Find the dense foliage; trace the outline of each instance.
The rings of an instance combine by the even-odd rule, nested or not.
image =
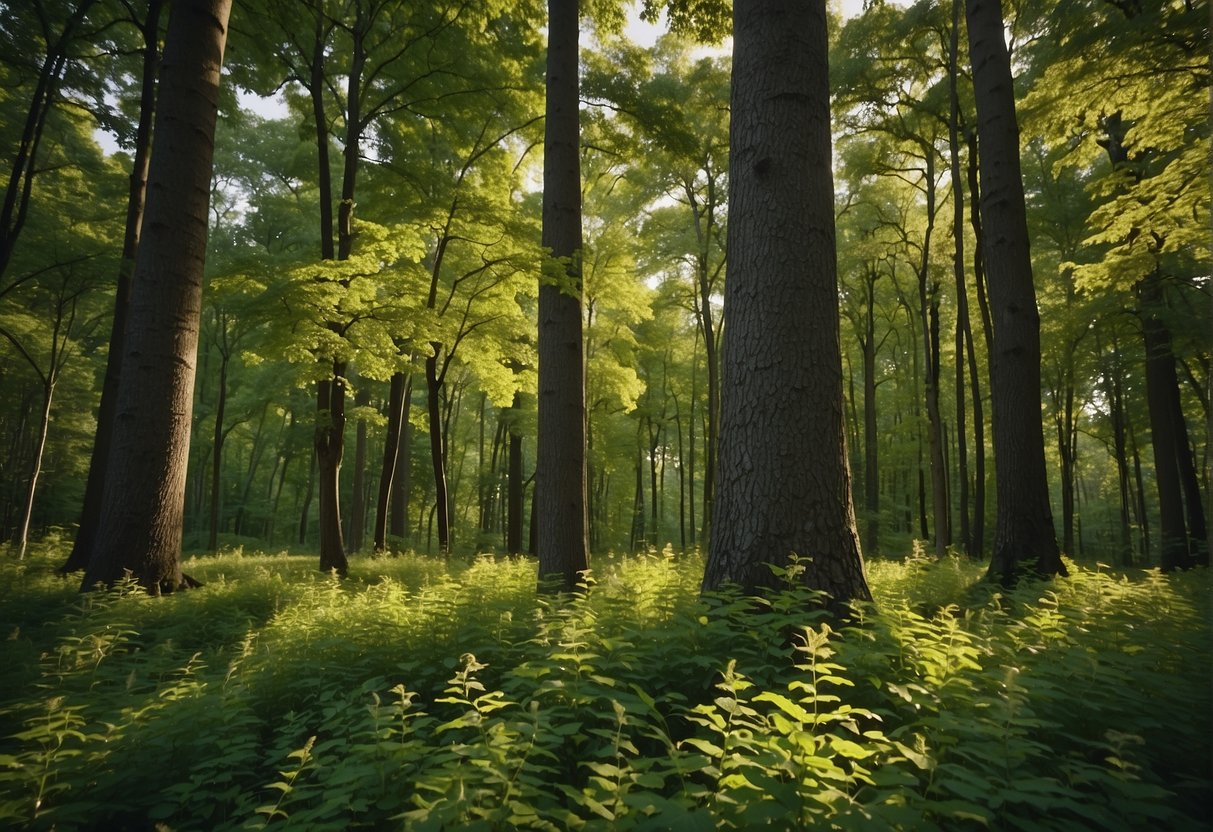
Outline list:
[[[311,558],[232,551],[186,563],[207,588],[158,600],[129,588],[83,596],[53,574],[63,547],[46,546],[0,572],[0,826],[37,829],[174,828],[640,829],[785,828],[1203,829],[1210,822],[1210,591],[1208,570],[1169,575],[1071,566],[1071,578],[1004,591],[975,582],[980,566],[956,559],[870,563],[875,604],[855,608],[849,620],[827,619],[798,588],[761,600],[728,593],[699,597],[700,557],[667,553],[600,560],[582,595],[537,596],[533,563],[520,559],[354,558],[346,582],[317,574]]]

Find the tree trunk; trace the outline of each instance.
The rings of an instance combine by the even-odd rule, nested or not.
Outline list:
[[[834,603],[870,598],[856,531],[845,442],[834,224],[825,3],[790,0],[739,0],[734,5],[734,34],[728,247],[725,311],[729,323],[723,355],[719,466],[709,558],[703,584],[706,591],[733,581],[750,590],[782,583],[768,566],[787,567],[792,556],[802,556],[800,581],[830,594]]]
[[[393,490],[395,486],[395,474],[401,446],[402,422],[405,417],[405,391],[410,382],[408,376],[402,372],[396,372],[391,378],[389,395],[387,427],[376,506],[374,533],[374,552],[386,552],[387,546],[388,520]]]
[[[217,540],[220,517],[222,477],[222,449],[227,433],[223,427],[225,415],[227,394],[227,373],[230,356],[225,352],[221,357],[212,448],[212,461],[211,492],[209,522],[208,549],[213,552],[217,550]]]
[[[111,454],[96,547],[85,573],[82,589],[116,582],[127,572],[152,593],[170,592],[193,583],[181,572],[180,557],[186,473],[205,258],[213,146],[221,66],[231,0],[178,0],[171,9],[161,79],[161,94],[156,121],[156,151],[150,165],[146,230],[138,250]]]
[[[965,219],[960,154],[959,59],[959,28],[961,0],[952,0],[951,23],[949,34],[949,84],[950,114],[948,127],[950,173],[953,201],[953,219],[952,230],[954,246],[953,265],[956,296],[955,363],[956,430],[959,495],[960,546],[967,555],[972,555],[973,544],[969,510],[969,481],[965,391],[965,350],[967,334],[970,330],[965,270],[964,236],[965,232]]]
[[[521,408],[521,393],[515,392],[512,404],[509,425],[507,520],[507,553],[516,555],[522,551],[523,479],[522,436],[519,430],[519,412]]]
[[[350,551],[357,552],[362,548],[365,529],[366,509],[367,428],[365,418],[359,417],[356,435],[351,512],[349,524]],[[370,391],[366,384],[366,380],[362,378],[360,387],[355,396],[355,406],[366,407],[370,401]]]
[[[142,28],[144,41],[139,120],[135,135],[134,153],[130,178],[124,239],[118,275],[108,352],[94,439],[78,530],[69,557],[60,570],[63,575],[84,569],[90,557],[99,521],[121,367],[132,277],[144,210],[156,93],[156,78],[160,64],[159,35],[162,0],[150,0]]]
[[[879,457],[876,400],[876,372],[875,311],[875,283],[879,273],[871,266],[865,276],[866,310],[864,325],[865,330],[862,342],[864,369],[864,450],[866,538],[863,543],[864,549],[871,555],[879,550],[880,522],[879,479]]]
[[[405,387],[401,427],[400,451],[396,458],[390,512],[389,534],[403,541],[408,535],[408,511],[411,492],[411,464],[412,426],[409,420],[412,396],[412,382],[411,377]]]
[[[340,513],[340,468],[343,456],[343,440],[345,421],[345,363],[334,361],[332,369],[332,378],[317,383],[317,419],[314,442],[318,466],[320,539],[320,572],[334,571],[343,578],[348,573],[348,563],[345,552]]]
[[[581,201],[578,54],[579,25],[577,0],[549,0],[542,245],[552,253],[545,265],[539,291],[537,493],[539,577],[541,585],[555,578],[566,591],[575,588],[579,573],[588,569],[585,376],[582,330],[581,290]]]
[[[1161,566],[1164,571],[1190,568],[1195,562],[1194,555],[1204,541],[1203,515],[1198,492],[1185,494],[1184,458],[1191,472],[1191,479],[1195,485],[1194,467],[1191,460],[1186,427],[1182,412],[1170,332],[1159,314],[1163,301],[1161,277],[1157,269],[1138,284],[1146,358],[1146,390],[1159,503],[1161,545]],[[1185,522],[1185,495],[1188,499],[1188,519],[1196,522]],[[1199,525],[1199,536],[1193,525]]]
[[[1019,138],[1010,66],[999,0],[967,0],[966,10],[981,149],[980,163],[984,261],[988,274],[994,345],[991,355],[991,385],[994,396],[994,445],[997,468],[997,523],[989,575],[1004,582],[1014,581],[1021,566],[1030,564],[1038,575],[1066,574],[1057,545],[1049,500],[1040,409],[1041,391],[1039,321],[1032,276],[1024,194],[1019,161]]]
[[[440,411],[440,399],[442,385],[437,373],[437,355],[432,355],[427,358],[425,368],[427,387],[427,406],[432,468],[434,477],[436,516],[438,529],[439,549],[441,554],[450,554],[450,529],[449,500],[446,477],[446,450],[443,439],[443,422]],[[434,349],[438,350],[438,345],[434,345]]]

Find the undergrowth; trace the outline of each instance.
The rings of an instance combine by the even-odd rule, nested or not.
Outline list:
[[[312,558],[231,553],[186,564],[204,589],[151,599],[132,586],[82,596],[51,573],[64,552],[50,551],[0,571],[0,827],[39,829],[705,829],[1207,829],[1210,822],[1210,583],[1207,571],[1126,576],[1071,565],[1071,578],[1004,591],[978,584],[979,568],[956,559],[869,563],[876,604],[857,607],[846,621],[827,618],[810,593],[792,587],[765,601],[727,593],[700,598],[701,559],[669,555],[601,559],[580,596],[537,597],[532,561],[484,557],[447,563],[417,556],[354,559],[346,581],[316,574]]]

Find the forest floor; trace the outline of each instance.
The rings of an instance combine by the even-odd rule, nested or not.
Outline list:
[[[35,829],[251,829],[281,825],[304,829],[705,829],[727,828],[1167,830],[1208,829],[1213,818],[1211,581],[1208,569],[1174,575],[1071,564],[1072,577],[1006,591],[980,583],[981,566],[955,559],[869,562],[875,604],[859,608],[848,622],[828,620],[805,591],[792,588],[769,600],[697,593],[704,562],[698,555],[597,558],[588,591],[563,599],[536,595],[533,561],[503,558],[355,557],[345,581],[316,573],[314,557],[231,553],[188,560],[186,570],[206,586],[166,598],[149,598],[132,587],[84,595],[53,573],[66,551],[45,546],[24,562],[0,562],[0,827]]]

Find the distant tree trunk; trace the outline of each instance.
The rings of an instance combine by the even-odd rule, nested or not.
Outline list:
[[[432,355],[427,358],[425,368],[427,387],[427,406],[432,466],[435,488],[435,502],[440,554],[450,554],[450,530],[449,501],[446,477],[446,450],[443,439],[443,424],[440,410],[441,382],[437,372],[437,355]],[[438,350],[438,345],[434,345],[434,349]]]
[[[350,549],[356,553],[362,548],[365,529],[366,507],[367,430],[365,418],[359,417],[356,433],[355,454],[353,477],[353,490],[349,525]],[[366,407],[370,401],[370,391],[363,378],[355,395],[355,406]]]
[[[551,253],[539,287],[538,368],[537,520],[538,572],[541,584],[556,578],[564,589],[572,590],[589,563],[586,464],[585,372],[582,329],[580,257],[582,247],[578,61],[579,21],[577,0],[549,0],[542,243]]]
[[[1119,537],[1120,561],[1123,566],[1132,566],[1134,562],[1133,544],[1131,534],[1131,506],[1132,502],[1124,410],[1124,398],[1121,382],[1122,370],[1117,339],[1113,331],[1111,352],[1104,372],[1105,392],[1109,406],[1109,414],[1113,431],[1113,454],[1117,469],[1119,500]]]
[[[643,445],[641,441],[641,432],[643,421],[638,425],[637,438],[637,446],[635,466],[635,494],[633,504],[633,511],[631,535],[631,551],[636,552],[644,551],[646,542],[644,485],[643,470],[644,466],[643,453]]]
[[[213,552],[217,550],[217,539],[220,519],[222,487],[222,450],[227,434],[224,428],[227,394],[227,375],[229,360],[229,355],[225,350],[221,356],[212,448],[212,474],[208,541],[207,548]]]
[[[412,391],[412,382],[410,377],[405,389],[401,428],[400,451],[396,458],[396,466],[393,478],[389,532],[394,537],[403,540],[408,536],[408,513],[411,490],[411,450],[413,429],[409,417],[411,409]]]
[[[401,371],[393,374],[390,382],[387,427],[376,506],[374,533],[374,551],[381,552],[387,549],[388,520],[392,493],[395,486],[395,476],[397,459],[400,454],[402,427],[404,416],[405,389],[409,382],[408,376]]]
[[[507,521],[507,553],[516,555],[522,551],[523,482],[522,436],[519,430],[519,412],[521,408],[521,393],[515,391],[509,422]]]
[[[780,584],[767,565],[787,566],[792,555],[803,555],[801,582],[829,593],[835,603],[871,598],[864,574],[853,508],[845,440],[832,177],[825,3],[790,0],[739,0],[734,5],[734,34],[728,247],[725,314],[729,322],[723,354],[719,469],[705,591],[733,581],[750,590]]]
[[[999,0],[967,0],[966,10],[981,149],[980,160],[984,261],[989,277],[990,306],[993,313],[994,350],[991,354],[991,375],[994,398],[994,442],[997,471],[997,527],[989,575],[1004,582],[1014,581],[1021,564],[1029,564],[1041,577],[1065,573],[1055,537],[1044,458],[1043,430],[1039,406],[1041,394],[1039,322],[1033,283],[1019,153],[1019,138],[1010,66]]]
[[[150,165],[146,229],[137,254],[123,371],[120,382],[112,448],[96,547],[86,570],[82,589],[112,584],[128,572],[152,593],[170,592],[192,583],[181,571],[180,560],[186,472],[205,257],[213,146],[221,66],[231,0],[177,0],[170,13],[155,131],[157,148]]]
[[[314,443],[310,455],[308,478],[300,516],[298,531],[298,542],[300,546],[306,545],[308,531],[310,523],[310,508],[315,488],[315,477],[317,465],[317,455]]]
[[[879,457],[876,399],[876,389],[875,286],[879,273],[874,266],[869,265],[864,277],[865,299],[864,333],[861,343],[864,367],[864,448],[865,524],[866,538],[863,542],[864,550],[871,555],[879,550],[880,522]]]
[[[159,43],[160,17],[163,6],[162,0],[150,0],[141,29],[144,41],[139,118],[135,135],[134,152],[130,176],[124,239],[118,275],[108,352],[94,439],[79,526],[69,557],[60,570],[63,575],[84,569],[91,554],[100,517],[101,501],[111,440],[118,384],[124,347],[131,281],[144,210],[156,93],[156,79],[160,62]]]

